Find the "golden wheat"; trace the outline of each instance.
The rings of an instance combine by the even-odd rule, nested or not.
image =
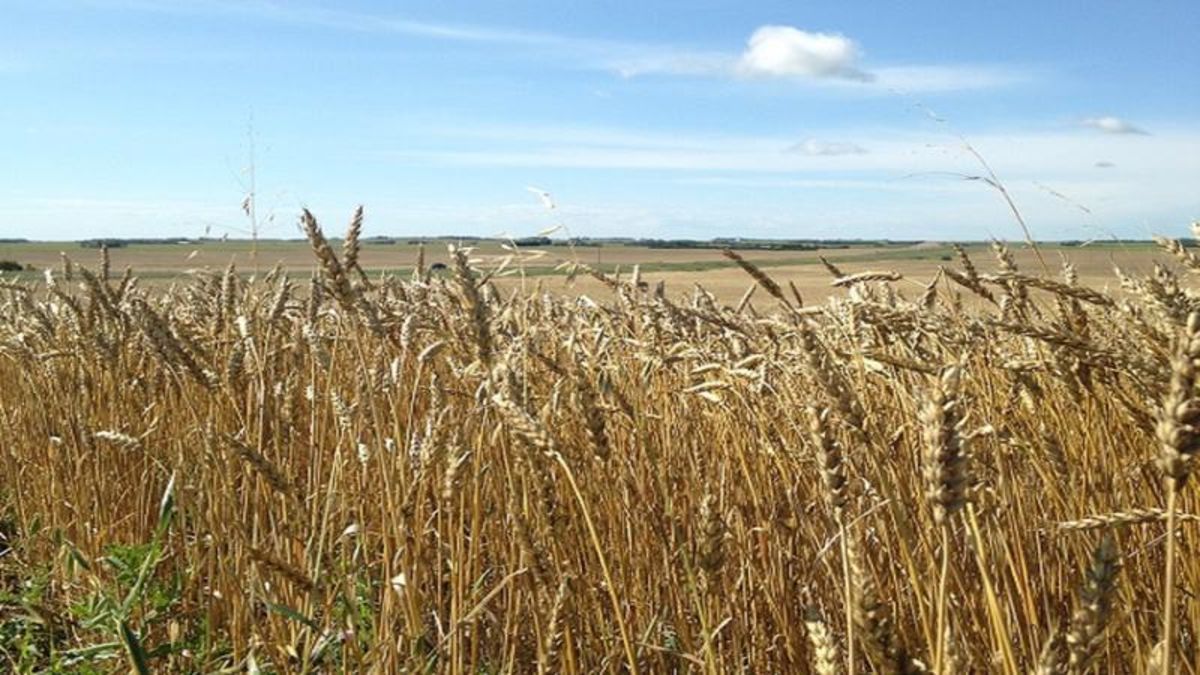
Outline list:
[[[307,291],[279,268],[257,279],[229,267],[147,289],[130,273],[113,280],[106,250],[93,269],[67,260],[43,282],[4,281],[0,302],[0,669],[39,673],[144,658],[156,672],[851,672],[1198,672],[1200,562],[1192,552],[1199,503],[1187,480],[1196,453],[1200,294],[1186,283],[1200,257],[1181,242],[1165,241],[1163,262],[1143,277],[1121,272],[1119,291],[1083,287],[1067,262],[1060,280],[1022,274],[1007,246],[995,244],[997,270],[980,271],[965,253],[928,281],[825,265],[844,294],[813,307],[735,251],[724,252],[753,282],[740,303],[726,307],[699,285],[683,294],[565,260],[563,270],[596,275],[610,299],[502,290],[466,249],[454,248],[450,279],[429,273],[422,258],[412,279],[368,275],[358,264],[363,215],[357,210],[338,254],[307,211],[301,221],[317,261]],[[750,304],[755,287],[771,297],[775,312]],[[959,301],[964,290],[986,302]]]

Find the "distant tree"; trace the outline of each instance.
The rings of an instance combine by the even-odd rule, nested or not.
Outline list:
[[[550,238],[542,236],[543,237],[528,237],[515,239],[514,243],[519,246],[549,246],[552,242]]]
[[[81,247],[86,248],[98,249],[105,246],[110,249],[122,248],[127,245],[127,240],[111,239],[91,239],[79,241]]]

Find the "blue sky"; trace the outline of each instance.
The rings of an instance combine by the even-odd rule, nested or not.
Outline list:
[[[306,205],[336,232],[358,202],[366,205],[368,234],[532,234],[558,223],[583,236],[714,237],[1019,238],[1019,231],[999,196],[980,182],[961,179],[984,170],[964,145],[964,138],[992,165],[1040,238],[1146,237],[1152,233],[1183,234],[1200,213],[1200,8],[1197,2],[714,2],[313,2],[104,0],[0,2],[0,236],[65,239],[93,236],[242,236],[249,125],[253,119],[262,236],[296,237],[295,216]],[[550,192],[557,209],[549,212],[530,186]]]

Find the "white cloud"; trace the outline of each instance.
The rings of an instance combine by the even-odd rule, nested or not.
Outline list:
[[[745,74],[781,77],[839,78],[866,82],[874,79],[873,75],[862,70],[857,66],[861,51],[854,41],[840,34],[807,32],[791,26],[768,25],[758,28],[751,36],[746,49],[739,61],[739,70]]]
[[[1146,131],[1124,119],[1111,116],[1103,116],[1099,117],[1087,118],[1081,122],[1084,126],[1092,128],[1105,133],[1123,135],[1150,135]]]
[[[810,156],[837,156],[866,154],[867,150],[861,146],[851,142],[839,141],[829,141],[810,138],[785,148],[785,152],[798,153]]]
[[[694,51],[656,47],[625,45],[623,49],[609,48],[622,56],[609,58],[604,67],[624,77],[651,75],[730,78],[789,79],[797,85],[829,88],[866,95],[933,93],[996,88],[1019,84],[1033,79],[1034,74],[1026,70],[1003,66],[976,64],[944,65],[885,65],[867,68],[860,64],[861,50],[856,41],[841,34],[810,32],[792,26],[768,25],[755,30],[742,54],[716,51]]]
[[[1108,161],[1097,161],[1094,165],[1095,168],[1106,169],[1115,168],[1116,164],[1112,162]]]

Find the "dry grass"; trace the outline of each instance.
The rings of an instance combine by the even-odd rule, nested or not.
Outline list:
[[[1024,269],[1025,254],[997,247],[994,266],[968,252],[927,285],[892,263],[811,265],[833,296],[825,303],[802,302],[782,271],[732,255],[762,293],[733,302],[689,286],[687,298],[596,272],[593,297],[525,291],[462,248],[451,253],[451,277],[401,279],[363,272],[369,252],[352,242],[337,252],[306,216],[318,267],[308,292],[276,270],[251,280],[225,269],[146,290],[132,277],[61,266],[44,282],[5,283],[0,300],[0,668],[23,672],[134,669],[143,672],[855,672],[1198,672],[1196,494],[1186,479],[1199,439],[1194,428],[1199,295],[1190,290],[1191,251],[1163,242],[1181,265],[1113,279],[1120,292],[1082,285],[1071,267],[1057,280]]]

